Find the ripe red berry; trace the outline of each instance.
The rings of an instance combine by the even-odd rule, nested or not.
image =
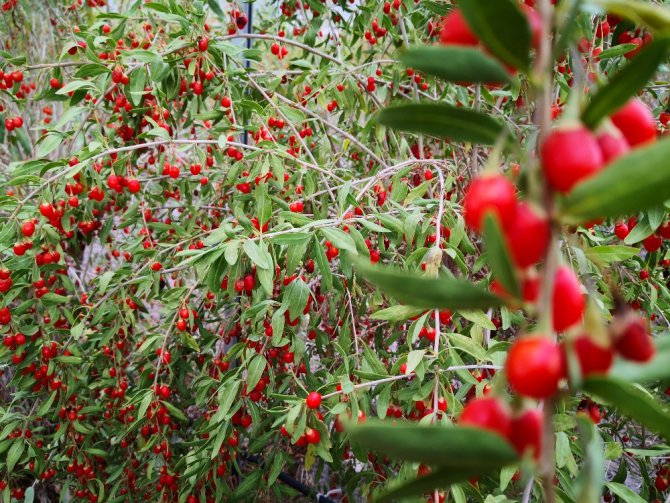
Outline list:
[[[600,148],[604,164],[606,165],[614,161],[618,158],[626,154],[630,151],[630,147],[628,143],[621,133],[615,127],[613,132],[607,131],[601,132],[597,137],[598,144]]]
[[[662,238],[656,234],[652,234],[643,240],[643,245],[646,250],[651,253],[658,251],[662,245]]]
[[[574,352],[580,367],[582,376],[586,377],[595,374],[606,374],[612,365],[614,357],[614,353],[612,348],[603,346],[597,343],[587,334],[583,334],[576,338],[572,343]]]
[[[622,133],[631,147],[639,146],[656,140],[657,136],[655,121],[652,113],[647,105],[637,98],[633,98],[625,105],[611,116],[611,120]]]
[[[591,132],[583,126],[557,129],[552,131],[541,146],[540,154],[543,171],[549,185],[552,189],[562,193],[567,193],[578,183],[585,180],[594,175],[603,168],[603,157],[597,141]]]
[[[550,231],[549,223],[547,218],[539,214],[526,203],[522,202],[517,206],[515,214],[505,230],[507,242],[512,259],[519,268],[526,268],[540,261],[544,255],[548,246]]]
[[[140,182],[136,179],[132,179],[128,180],[127,185],[129,192],[134,193],[136,193],[140,191],[141,187]]]
[[[440,37],[440,43],[447,45],[460,45],[473,46],[478,44],[479,40],[469,27],[459,9],[453,9],[446,17],[443,22]]]
[[[544,399],[552,396],[557,392],[559,381],[565,375],[563,355],[559,345],[547,337],[541,336],[522,336],[514,342],[508,354],[505,369],[508,381],[511,388],[520,395],[538,399]]]
[[[628,226],[626,223],[622,222],[614,226],[614,231],[616,235],[620,240],[624,240],[628,235],[630,231]]]
[[[490,212],[497,217],[502,227],[509,223],[514,216],[517,204],[515,188],[511,182],[500,174],[481,176],[472,181],[466,192],[463,205],[465,222],[467,226],[476,231],[480,231],[484,223],[485,215]]]
[[[557,269],[554,281],[552,307],[553,327],[555,331],[561,332],[574,325],[582,319],[585,307],[585,302],[581,290],[581,283],[571,268],[565,266],[561,266]]]
[[[306,400],[306,405],[311,409],[315,409],[319,407],[322,401],[322,397],[320,393],[316,392],[310,392],[307,397]]]
[[[655,349],[646,320],[632,312],[627,315],[614,321],[611,327],[613,334],[615,347],[617,351],[623,358],[637,362],[644,363],[652,359],[655,353]]]
[[[472,426],[488,430],[498,434],[506,439],[509,438],[511,430],[511,420],[510,413],[506,405],[496,398],[492,397],[484,397],[471,400],[464,408],[459,419],[459,424],[464,425]]]
[[[22,234],[26,237],[31,237],[33,234],[35,230],[35,225],[33,221],[27,221],[23,224],[22,229]]]
[[[511,429],[510,441],[520,455],[529,451],[534,459],[539,459],[542,450],[543,422],[544,415],[541,409],[530,409],[523,412],[512,420]]]
[[[207,37],[203,37],[199,39],[198,43],[198,47],[199,51],[203,52],[207,51],[209,42],[209,38]]]

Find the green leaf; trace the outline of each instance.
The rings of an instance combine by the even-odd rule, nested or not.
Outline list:
[[[330,241],[334,246],[341,250],[345,250],[357,255],[355,243],[350,235],[342,230],[337,228],[329,228],[325,227],[320,229],[326,240]]]
[[[637,363],[623,359],[619,359],[615,364],[611,370],[611,374],[627,382],[643,383],[659,381],[670,378],[670,351],[670,336],[653,338],[656,349],[656,354],[652,360],[643,364]]]
[[[408,50],[400,54],[400,61],[418,71],[450,81],[460,83],[506,83],[510,81],[509,75],[502,65],[476,48],[461,46],[420,46]]]
[[[480,468],[469,468],[452,467],[448,468],[440,468],[425,476],[417,478],[398,487],[396,483],[382,492],[374,501],[379,503],[386,502],[395,501],[413,496],[420,496],[436,488],[447,488],[452,484],[467,480],[477,476],[484,475],[485,471]]]
[[[6,461],[7,469],[7,473],[11,473],[22,454],[24,449],[24,445],[22,440],[14,441],[8,451]]]
[[[373,319],[392,321],[403,321],[413,317],[419,315],[425,311],[425,309],[402,305],[396,305],[378,311],[369,316]]]
[[[531,34],[527,19],[514,0],[497,0],[493,3],[489,0],[460,0],[458,4],[465,19],[470,28],[491,52],[505,62],[520,70],[527,70],[530,66],[530,56]]]
[[[300,279],[295,279],[289,284],[284,293],[282,304],[288,308],[290,319],[293,320],[300,316],[305,308],[310,294],[309,287]]]
[[[591,248],[585,251],[585,254],[588,259],[594,262],[599,262],[605,264],[612,262],[624,261],[637,255],[641,252],[638,248],[618,245],[606,245],[604,246],[599,246]]]
[[[417,273],[403,272],[396,269],[371,265],[360,259],[354,259],[354,264],[363,277],[376,285],[386,294],[396,298],[402,302],[423,308],[448,308],[454,310],[481,309],[500,306],[502,302],[500,298],[467,281],[444,277],[436,278],[421,277]]]
[[[627,103],[629,99],[645,86],[655,73],[659,65],[665,60],[670,42],[667,38],[662,39],[656,39],[645,47],[632,61],[614,76],[610,80],[608,84],[600,89],[591,99],[587,107],[582,114],[582,120],[587,127],[595,128],[601,120],[615,112]]]
[[[37,157],[43,157],[47,155],[60,146],[63,141],[65,137],[61,133],[55,132],[50,132],[40,140],[37,152]]]
[[[520,288],[514,265],[511,260],[505,239],[496,218],[489,213],[486,215],[484,227],[484,236],[486,247],[486,257],[495,278],[501,283],[505,290],[517,298],[520,296]]]
[[[659,205],[670,198],[670,164],[667,160],[670,156],[670,137],[646,147],[638,149],[619,159],[592,178],[576,186],[563,202],[562,215],[567,223],[580,223],[601,218],[615,217],[634,214],[642,210]]]
[[[243,248],[248,257],[259,267],[263,269],[268,269],[270,266],[264,251],[261,248],[254,240],[249,239],[244,242]]]
[[[466,469],[470,468],[480,470],[495,469],[518,461],[518,455],[512,446],[497,434],[478,428],[454,426],[428,426],[409,424],[401,424],[371,420],[363,424],[351,424],[348,429],[353,442],[396,459],[418,462],[449,468]]]
[[[606,485],[610,491],[622,499],[626,503],[647,503],[647,500],[639,496],[639,495],[623,484],[614,482],[611,482]]]
[[[147,75],[145,68],[140,67],[131,73],[130,78],[130,89],[129,98],[131,102],[134,106],[138,106],[141,104]]]
[[[425,134],[441,138],[447,138],[452,140],[489,145],[493,145],[500,136],[504,130],[503,124],[489,115],[463,108],[445,104],[422,104],[416,103],[390,107],[386,108],[380,112],[377,118],[378,122],[386,126],[396,129]]]
[[[633,418],[665,438],[670,440],[670,413],[644,391],[637,387],[618,378],[603,376],[590,377],[584,381],[584,390],[587,394],[597,397],[600,401],[615,407],[620,412]]]
[[[248,390],[253,390],[260,380],[264,371],[266,367],[266,361],[264,356],[260,354],[256,354],[250,361],[247,368],[247,375],[246,384]]]

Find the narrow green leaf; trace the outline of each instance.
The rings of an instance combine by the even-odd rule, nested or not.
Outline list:
[[[424,308],[448,308],[453,310],[482,309],[499,306],[503,303],[500,298],[492,294],[470,282],[446,277],[436,278],[427,278],[411,272],[402,272],[396,269],[374,266],[361,259],[354,259],[354,264],[362,276],[379,287],[386,294],[396,298],[402,302]]]
[[[426,74],[433,75],[446,80],[459,83],[506,83],[510,81],[509,75],[503,66],[492,58],[484,54],[480,49],[462,46],[419,46],[401,53],[399,58],[402,63]]]
[[[589,260],[606,264],[613,262],[624,261],[637,255],[641,252],[638,248],[618,245],[606,245],[604,246],[599,246],[591,248],[585,251],[585,254]]]
[[[265,254],[258,244],[253,240],[249,239],[244,242],[243,248],[248,257],[259,267],[263,269],[268,269],[270,265]]]
[[[505,290],[517,298],[520,296],[520,288],[514,265],[511,260],[505,239],[496,218],[490,214],[485,217],[484,236],[486,247],[486,257],[494,276],[501,283]]]
[[[61,134],[56,132],[50,132],[40,140],[37,151],[37,157],[43,157],[47,155],[60,146],[63,141],[65,137]]]
[[[520,70],[527,70],[530,66],[530,56],[531,34],[528,21],[514,0],[497,0],[493,3],[489,0],[460,0],[458,4],[465,19],[470,27],[477,36],[491,52],[505,62]]]
[[[324,227],[320,229],[325,238],[333,244],[333,245],[341,250],[345,250],[357,255],[357,249],[352,237],[341,229]]]
[[[264,371],[266,367],[266,361],[264,356],[260,354],[256,354],[250,361],[247,368],[247,372],[246,385],[248,390],[253,390],[260,380]]]
[[[667,160],[670,156],[670,138],[666,138],[647,147],[638,149],[619,159],[591,179],[577,185],[563,202],[562,215],[567,223],[578,223],[603,218],[634,214],[639,211],[659,205],[670,198],[670,165]]]
[[[309,287],[300,279],[295,279],[289,284],[284,293],[282,305],[288,308],[290,318],[293,320],[300,316],[305,308],[310,294]]]
[[[619,497],[626,503],[647,503],[647,500],[639,496],[639,495],[623,484],[615,482],[611,482],[606,485],[610,491]]]
[[[622,413],[630,416],[665,438],[670,440],[670,413],[666,410],[660,404],[639,388],[618,378],[601,376],[587,378],[584,382],[584,390],[587,394],[597,397],[600,401],[615,407]]]
[[[386,108],[380,112],[377,118],[378,122],[386,126],[396,129],[425,134],[441,138],[448,138],[452,140],[489,145],[493,145],[501,135],[504,129],[503,124],[489,115],[467,109],[445,104],[421,104],[417,103]]]
[[[419,315],[425,311],[425,309],[402,305],[396,305],[378,311],[370,315],[372,319],[392,321],[403,321],[413,317]]]
[[[23,441],[20,439],[12,443],[12,445],[9,449],[6,460],[7,468],[7,473],[11,473],[22,454],[24,449]]]
[[[477,469],[481,471],[498,468],[518,461],[518,455],[512,446],[499,435],[479,428],[461,427],[428,426],[409,424],[399,424],[371,420],[363,424],[351,424],[348,429],[353,442],[387,455],[393,458],[439,466],[454,469]]]
[[[594,128],[603,119],[619,109],[642,88],[646,85],[656,72],[657,68],[666,58],[670,42],[667,38],[656,39],[649,44],[625,67],[610,79],[609,83],[600,89],[591,99],[582,116],[582,120],[587,127]]]

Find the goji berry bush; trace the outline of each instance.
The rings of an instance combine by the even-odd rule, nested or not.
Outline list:
[[[669,239],[670,163],[668,69],[670,10],[663,1],[639,0],[268,0],[249,3],[219,0],[7,0],[0,4],[0,490],[3,502],[102,501],[311,501],[598,502],[670,501],[670,342]]]

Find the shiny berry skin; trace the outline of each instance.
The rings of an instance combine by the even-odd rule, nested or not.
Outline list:
[[[624,318],[613,322],[613,327],[615,342],[615,348],[622,357],[628,360],[643,363],[650,361],[655,356],[655,348],[646,320],[635,314],[630,314]]]
[[[606,375],[613,363],[614,357],[614,352],[612,348],[602,346],[593,341],[586,333],[576,338],[573,342],[573,349],[579,365],[582,376],[586,377],[596,374]]]
[[[630,151],[630,147],[624,137],[617,130],[615,134],[608,132],[601,133],[597,136],[597,140],[602,156],[604,164],[606,165],[625,155]]]
[[[542,445],[543,421],[544,415],[541,409],[528,409],[512,419],[510,441],[520,455],[522,455],[529,451],[535,460],[539,459]]]
[[[540,261],[543,257],[548,246],[550,231],[549,223],[546,217],[540,215],[535,211],[526,203],[522,202],[517,206],[514,218],[509,223],[505,232],[510,253],[513,260],[517,267],[522,268],[526,268]]]
[[[318,444],[320,440],[320,433],[316,430],[311,428],[307,428],[305,431],[305,438],[309,444]]]
[[[656,124],[652,113],[648,106],[638,98],[633,98],[625,105],[611,116],[611,120],[622,133],[631,147],[637,147],[655,141],[657,137]]]
[[[623,222],[616,225],[615,224],[614,231],[615,235],[621,240],[624,240],[628,235],[630,231],[629,227],[628,226],[625,222]]]
[[[661,248],[662,244],[662,238],[656,234],[652,234],[643,240],[643,245],[645,249],[650,253],[656,252]]]
[[[542,336],[527,336],[516,339],[508,353],[505,370],[509,384],[513,391],[520,395],[538,399],[549,398],[556,393],[560,379],[565,375],[564,360],[560,346],[549,338]]]
[[[552,189],[562,193],[567,193],[578,183],[591,177],[601,170],[604,166],[602,153],[595,137],[589,130],[582,126],[568,128],[556,129],[550,133],[542,145],[540,151],[541,162],[543,171],[549,185]]]
[[[555,331],[561,332],[581,321],[585,308],[585,301],[581,289],[581,283],[571,268],[565,266],[561,266],[557,269],[554,281],[552,305],[552,309],[553,327]]]
[[[316,392],[310,392],[307,397],[306,400],[306,405],[311,409],[315,409],[319,407],[322,401],[322,397],[320,393]]]
[[[26,237],[31,237],[33,234],[35,230],[35,226],[34,222],[30,221],[27,221],[23,224],[22,229],[22,234]]]
[[[497,216],[502,227],[511,222],[515,214],[517,205],[515,188],[512,183],[503,176],[498,174],[490,176],[481,176],[472,181],[465,194],[463,206],[465,223],[470,228],[479,232],[483,226],[485,215],[489,212]]]
[[[479,41],[475,34],[471,30],[467,24],[465,19],[459,9],[453,9],[446,17],[443,22],[440,37],[440,43],[447,45],[462,45],[471,46],[478,45]]]
[[[471,400],[464,408],[459,419],[459,424],[485,429],[498,434],[507,440],[511,431],[511,419],[509,411],[506,405],[496,398],[492,397],[484,397]]]

